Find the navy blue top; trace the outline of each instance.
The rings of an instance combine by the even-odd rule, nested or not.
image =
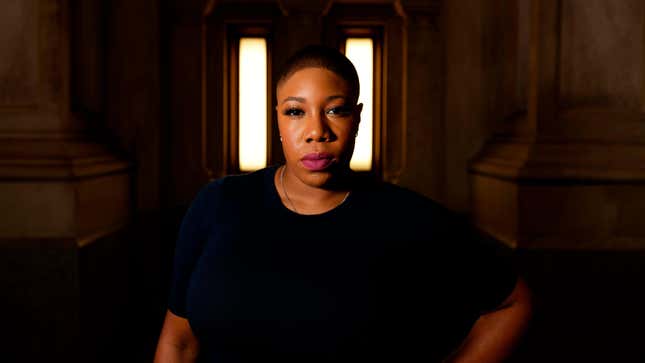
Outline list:
[[[475,231],[438,204],[413,192],[387,183],[359,182],[345,202],[328,212],[317,215],[299,215],[284,207],[274,184],[275,166],[246,175],[226,177],[210,183],[200,191],[184,218],[177,243],[169,308],[176,315],[187,318],[200,343],[200,362],[256,362],[270,360],[301,362],[400,361],[413,357],[415,361],[439,361],[459,344],[480,314],[499,305],[512,291],[516,278],[506,251],[491,240]]]

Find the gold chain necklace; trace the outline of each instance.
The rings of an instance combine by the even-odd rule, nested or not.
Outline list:
[[[280,181],[283,192],[286,198],[294,212],[300,214],[292,201],[289,196],[285,187],[284,182],[284,174],[286,167],[286,165],[282,167],[280,175]],[[350,191],[348,191],[345,195],[344,197],[334,208],[344,203],[348,197],[350,193]]]

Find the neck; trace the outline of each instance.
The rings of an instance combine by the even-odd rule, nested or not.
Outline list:
[[[284,205],[291,210],[300,214],[320,214],[335,208],[343,202],[349,194],[349,173],[345,173],[337,178],[331,183],[322,187],[311,186],[304,183],[292,173],[289,170],[287,166],[283,166],[276,171],[275,182]]]

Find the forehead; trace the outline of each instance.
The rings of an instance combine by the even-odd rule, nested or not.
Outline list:
[[[350,90],[349,83],[335,73],[325,68],[315,68],[312,67],[300,69],[292,74],[278,85],[277,90],[278,97],[285,96],[283,97],[294,96],[292,93],[304,94],[323,93],[333,92],[335,94],[342,94],[349,95]]]

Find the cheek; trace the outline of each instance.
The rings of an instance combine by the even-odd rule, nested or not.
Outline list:
[[[298,123],[291,120],[284,120],[278,123],[278,127],[281,135],[283,139],[283,142],[286,141],[291,145],[297,144],[299,139],[302,132]]]
[[[353,139],[356,132],[357,132],[358,128],[358,123],[355,122],[351,120],[345,120],[341,123],[339,123],[339,126],[335,129],[337,129],[336,134],[339,136],[343,135],[342,136],[346,139]]]
[[[289,132],[286,121],[280,116],[278,116],[277,123],[278,129],[280,136],[283,140],[285,140],[289,138]]]
[[[292,124],[279,120],[278,127],[282,141],[281,140],[282,149],[286,159],[292,159],[296,153],[298,140],[296,136],[295,131]]]

